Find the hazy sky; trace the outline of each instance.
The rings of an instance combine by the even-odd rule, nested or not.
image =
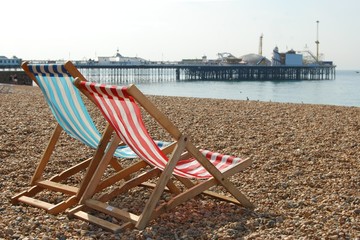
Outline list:
[[[326,60],[332,60],[341,69],[360,69],[359,57],[360,53],[360,0],[304,0],[300,1],[290,0],[123,0],[63,0],[59,1],[39,0],[17,0],[1,2],[1,33],[0,55],[8,57],[16,56],[25,60],[40,59],[45,60],[50,59],[79,60],[114,55],[118,49],[122,55],[132,57],[136,56],[149,60],[175,61],[187,58],[201,58],[204,54],[210,59],[216,59],[218,53],[228,52],[238,57],[250,53],[258,53],[260,35],[263,34],[263,54],[270,59],[273,48],[277,45],[281,52],[293,49],[299,51],[306,48],[316,54],[316,21],[319,20],[319,31],[320,51]]]

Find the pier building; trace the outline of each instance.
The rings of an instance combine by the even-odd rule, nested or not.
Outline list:
[[[16,56],[11,57],[13,58],[8,58],[5,56],[0,56],[0,68],[5,69],[10,69],[19,68],[21,64],[22,60],[21,58],[17,58]]]
[[[128,57],[122,56],[119,52],[119,50],[117,50],[117,53],[113,56],[107,57],[109,56],[101,57],[99,55],[97,63],[101,65],[114,65],[112,64],[119,65],[138,65],[150,63],[144,59],[137,57]],[[95,63],[95,61],[92,62]]]

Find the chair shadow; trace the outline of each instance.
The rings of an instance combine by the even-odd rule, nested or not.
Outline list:
[[[152,220],[144,230],[131,229],[125,230],[119,234],[123,236],[128,235],[141,239],[241,239],[259,229],[270,228],[274,228],[278,223],[282,222],[283,217],[278,215],[250,210],[238,205],[218,200],[205,196],[199,196],[184,203]],[[111,203],[112,206],[118,205],[116,203],[127,201],[131,204],[130,208],[137,209],[138,199],[139,196],[132,197],[120,197],[120,199],[114,199]],[[101,231],[99,227],[89,223],[88,228],[85,235],[91,236],[95,232]],[[108,232],[108,237],[113,235],[113,233]],[[127,206],[120,206],[123,207],[127,208]],[[110,217],[105,220],[110,220]],[[143,198],[141,201],[145,201]]]

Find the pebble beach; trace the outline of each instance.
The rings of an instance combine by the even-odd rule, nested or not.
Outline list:
[[[115,235],[95,225],[69,217],[64,213],[53,215],[47,213],[43,210],[23,204],[14,205],[10,202],[12,196],[29,188],[32,175],[56,124],[39,88],[28,86],[14,86],[10,93],[0,93],[0,239],[194,239],[360,239],[360,108],[324,105],[277,103],[268,102],[155,96],[148,96],[175,124],[183,132],[189,135],[195,145],[211,150],[240,157],[253,159],[253,164],[244,171],[232,176],[231,181],[257,206],[253,211],[242,207],[205,196],[199,196],[151,221],[144,230],[128,229]],[[94,151],[67,136],[63,133],[43,178],[47,178],[80,161],[91,157]],[[171,140],[149,117],[145,116],[144,120],[154,139]],[[104,129],[105,121],[100,113],[90,101],[83,99],[99,129]],[[139,191],[131,191],[119,200],[135,205],[142,201],[143,194]],[[78,179],[71,179],[75,183]]]

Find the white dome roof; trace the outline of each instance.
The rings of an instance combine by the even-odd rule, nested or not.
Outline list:
[[[244,55],[241,57],[242,61],[250,65],[260,65],[258,64],[264,65],[265,62],[265,65],[270,65],[271,62],[263,56],[262,55],[256,54],[250,53],[252,54],[248,54]]]

